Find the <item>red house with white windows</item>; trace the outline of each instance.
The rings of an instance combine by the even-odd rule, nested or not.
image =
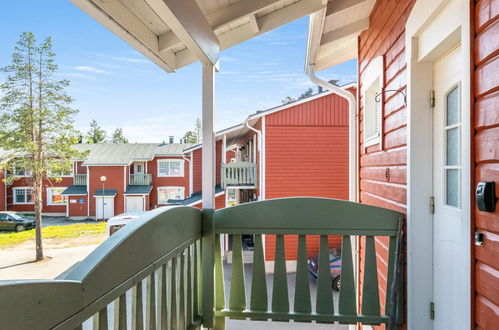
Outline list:
[[[286,104],[250,115],[244,123],[218,132],[216,146],[216,209],[257,200],[297,196],[310,196],[348,199],[348,105],[343,99],[329,92],[324,92],[304,99]],[[43,211],[44,215],[66,216],[72,219],[106,219],[125,212],[150,210],[160,206],[177,204],[201,207],[201,183],[202,145],[170,143],[156,144],[152,143],[104,144],[80,144],[75,147],[85,155],[84,159],[75,160],[71,173],[47,180],[45,184]],[[20,168],[12,184],[0,184],[4,209],[32,213],[31,190],[28,186],[26,174]],[[268,246],[266,254],[268,260],[273,260],[273,236],[265,238]],[[313,239],[309,243],[309,253],[316,253],[319,246]],[[296,244],[296,240],[289,236],[286,242],[290,245]],[[344,86],[354,94],[354,85]],[[293,260],[296,256],[292,253],[288,257]],[[225,248],[230,249],[229,240]]]

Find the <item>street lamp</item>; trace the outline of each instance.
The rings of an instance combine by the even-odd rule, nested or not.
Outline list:
[[[105,219],[104,214],[105,203],[104,200],[104,195],[105,183],[107,179],[106,176],[102,176],[101,175],[100,180],[102,183],[102,217],[103,221]]]

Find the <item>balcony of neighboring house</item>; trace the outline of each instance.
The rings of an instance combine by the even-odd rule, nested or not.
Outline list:
[[[129,184],[135,186],[144,186],[151,185],[152,181],[152,174],[147,173],[147,166],[146,162],[135,162],[131,165],[130,170],[130,177]]]
[[[75,173],[73,176],[73,185],[78,186],[86,186],[87,184],[87,174],[79,174]]]
[[[249,189],[255,189],[257,182],[257,164],[255,163],[244,161],[226,163],[221,165],[221,182],[224,189],[230,188]]]

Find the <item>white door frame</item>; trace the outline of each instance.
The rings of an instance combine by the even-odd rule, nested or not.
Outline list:
[[[406,24],[406,51],[408,79],[408,159],[407,248],[407,301],[408,329],[433,329],[433,323],[430,317],[430,304],[433,299],[433,222],[430,210],[430,198],[433,194],[433,150],[427,146],[432,145],[433,125],[433,111],[430,105],[430,93],[433,88],[433,62],[461,42],[462,54],[470,54],[470,22],[468,2],[460,0],[418,0],[414,6]],[[462,151],[462,184],[463,243],[469,245],[471,232],[470,219],[470,77],[471,64],[469,56],[463,56],[461,85],[462,83]],[[468,285],[468,306],[471,301],[471,262],[462,274],[449,274],[449,276],[461,276]],[[467,249],[465,259],[470,260],[470,250]],[[470,321],[471,307],[467,316]]]

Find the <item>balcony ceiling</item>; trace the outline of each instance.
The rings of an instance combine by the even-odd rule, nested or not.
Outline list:
[[[319,71],[356,57],[357,55],[357,38],[361,32],[369,27],[369,17],[376,0],[329,0],[326,8],[319,10],[312,15],[309,26],[309,35],[307,51],[307,64],[314,64],[317,71]]]
[[[199,60],[216,63],[218,59],[218,51],[223,50],[326,7],[327,0],[166,0],[70,0],[76,5],[166,71],[170,72]]]

